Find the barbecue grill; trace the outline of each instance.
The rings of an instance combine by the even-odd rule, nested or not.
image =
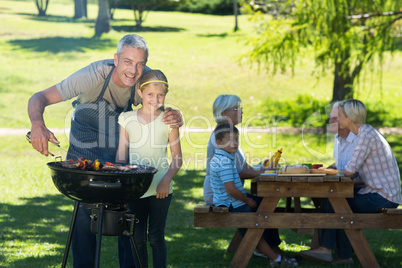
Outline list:
[[[81,202],[83,207],[92,208],[91,219],[91,232],[97,234],[97,241],[95,263],[95,267],[99,267],[101,240],[102,235],[113,236],[118,236],[125,235],[129,236],[134,249],[133,256],[137,258],[140,267],[142,267],[133,237],[134,233],[134,226],[137,220],[134,214],[129,212],[124,204],[131,200],[140,198],[148,189],[151,184],[154,175],[157,171],[155,168],[146,166],[138,166],[138,168],[127,171],[116,170],[112,171],[102,171],[104,170],[92,171],[66,168],[62,167],[61,162],[56,161],[47,164],[51,171],[51,176],[54,184],[59,191],[66,196],[76,201],[75,204],[66,246],[63,259],[62,268],[66,266],[72,235],[74,229],[77,213]]]

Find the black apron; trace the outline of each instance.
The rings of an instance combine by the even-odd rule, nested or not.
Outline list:
[[[89,103],[79,103],[77,100],[73,102],[74,111],[71,119],[70,140],[70,144],[66,159],[77,159],[73,155],[93,161],[97,159],[101,162],[115,162],[116,155],[119,141],[120,127],[118,123],[118,117],[120,113],[130,110],[133,102],[134,94],[134,89],[132,89],[130,98],[124,108],[119,108],[103,99],[103,97],[115,67],[114,65],[105,81],[101,92],[95,102]]]

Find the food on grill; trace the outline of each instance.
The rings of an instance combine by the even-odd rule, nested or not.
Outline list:
[[[95,161],[88,160],[84,160],[81,158],[80,160],[74,161],[70,159],[67,161],[61,161],[60,163],[62,167],[70,169],[78,169],[92,171],[131,171],[132,169],[136,169],[139,167],[136,165],[128,165],[114,164],[110,162],[100,163],[97,158]]]
[[[328,169],[321,167],[322,168],[315,169],[311,169],[311,171],[310,172],[314,174],[321,174],[334,175],[341,174],[341,172],[339,170],[335,169]]]
[[[280,167],[277,171],[278,174],[307,174],[311,171],[310,170],[308,167],[303,165],[298,164],[296,165],[291,165]]]

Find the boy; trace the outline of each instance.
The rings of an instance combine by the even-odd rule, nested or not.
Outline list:
[[[215,150],[215,153],[210,163],[210,179],[211,187],[213,190],[213,202],[215,206],[224,206],[229,207],[229,212],[251,212],[256,210],[258,206],[256,197],[252,195],[248,195],[245,191],[235,166],[234,157],[239,145],[239,131],[235,126],[228,124],[220,124],[215,129],[215,136],[218,149]],[[258,250],[269,258],[272,266],[298,266],[297,262],[275,252],[262,237],[257,246]],[[242,228],[238,228],[240,233],[243,237],[247,229]]]

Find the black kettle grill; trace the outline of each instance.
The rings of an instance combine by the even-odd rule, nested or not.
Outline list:
[[[54,184],[59,191],[66,196],[76,201],[75,204],[66,246],[63,259],[62,268],[66,267],[67,260],[78,210],[81,202],[83,207],[91,208],[91,232],[97,234],[97,240],[95,262],[95,267],[99,267],[101,240],[102,235],[111,236],[120,236],[124,235],[129,236],[134,250],[133,256],[137,258],[140,267],[142,267],[133,237],[134,233],[134,227],[137,220],[134,214],[129,212],[124,204],[130,200],[138,199],[147,191],[152,182],[154,174],[158,171],[155,168],[146,166],[138,166],[138,168],[127,171],[114,170],[112,171],[92,171],[66,168],[62,167],[61,163],[56,161],[47,164],[51,171],[51,176]]]

